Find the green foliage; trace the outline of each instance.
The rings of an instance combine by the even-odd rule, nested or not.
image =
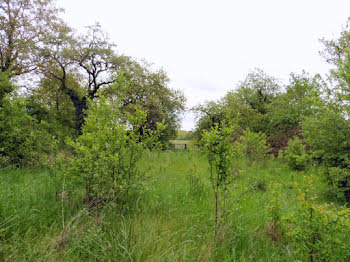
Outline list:
[[[271,183],[270,186],[271,194],[272,198],[270,202],[267,206],[267,213],[272,227],[275,234],[273,235],[274,240],[277,240],[278,236],[278,234],[281,234],[283,229],[282,226],[282,211],[281,202],[280,204],[281,199],[282,185],[279,183]]]
[[[317,196],[313,191],[312,181],[311,177],[304,177],[304,186],[300,187],[296,182],[296,186],[298,190],[298,208],[295,215],[292,219],[292,226],[290,229],[289,234],[294,241],[296,250],[302,259],[307,259],[310,261],[341,261],[345,258],[338,254],[344,254],[344,251],[349,247],[342,240],[341,233],[350,229],[350,211],[347,207],[337,208],[329,204],[323,204],[321,205],[316,202]]]
[[[98,101],[89,103],[88,116],[83,127],[83,133],[76,141],[70,143],[74,151],[75,156],[71,164],[68,179],[74,183],[83,184],[85,187],[87,195],[89,201],[96,200],[108,201],[113,200],[119,201],[122,203],[130,199],[143,183],[142,175],[137,168],[137,163],[151,142],[155,144],[156,132],[142,135],[138,132],[141,125],[144,123],[146,116],[144,112],[139,110],[135,111],[133,115],[129,117],[127,122],[123,123],[123,116],[118,107],[119,101],[110,101],[101,96]]]
[[[280,151],[280,153],[279,158],[280,158],[286,162],[290,168],[297,170],[305,170],[305,169],[311,158],[311,155],[307,153],[306,148],[304,144],[300,138],[296,136],[293,140],[289,140],[287,148],[283,151]]]
[[[210,131],[212,127],[214,127],[216,124],[220,125],[223,120],[224,122],[225,116],[225,114],[223,105],[220,101],[216,102],[212,101],[211,102],[207,102],[201,105],[195,106],[197,107],[192,108],[192,112],[193,110],[197,116],[196,128],[193,134],[194,138],[198,143],[202,138],[204,131]]]
[[[0,71],[0,107],[1,105],[2,98],[3,99],[7,94],[11,93],[14,89],[14,87],[10,81],[7,75],[4,73]]]
[[[289,239],[284,235],[274,240],[267,230],[272,218],[266,210],[268,205],[276,199],[280,208],[283,228],[288,229],[283,217],[294,217],[296,209],[296,189],[290,185],[293,179],[300,180],[300,174],[287,168],[278,161],[270,159],[266,168],[241,166],[241,175],[235,175],[234,182],[228,185],[226,218],[222,222],[215,239],[213,239],[213,212],[215,204],[208,174],[208,160],[197,151],[162,151],[160,152],[147,152],[138,163],[139,170],[150,175],[152,179],[147,180],[147,190],[138,199],[129,212],[121,214],[118,203],[113,202],[103,206],[97,212],[84,208],[83,193],[71,195],[69,201],[56,202],[53,181],[46,170],[35,170],[13,169],[0,170],[0,223],[1,227],[0,260],[26,261],[30,260],[49,261],[189,261],[286,261],[307,260],[296,256],[293,239]],[[191,171],[200,179],[203,187],[201,195],[191,194],[187,182]],[[349,261],[348,249],[335,250],[335,261]],[[350,231],[344,229],[339,236],[343,245],[349,246]],[[275,198],[272,188],[275,183],[283,185],[281,191],[277,190],[279,197]],[[315,183],[315,191],[322,195],[324,188],[323,183]],[[259,190],[260,185],[267,181],[267,191]],[[62,228],[62,209],[65,222]]]
[[[310,146],[313,153],[313,157],[319,159],[328,166],[333,166],[346,167],[350,165],[350,121],[344,116],[344,112],[337,106],[330,104],[328,106],[320,110],[312,116],[307,118],[303,125],[303,135]]]
[[[8,0],[0,2],[0,48],[1,52],[0,59],[0,72],[6,72],[10,78],[32,72],[36,69],[42,60],[38,56],[38,49],[43,43],[45,38],[51,35],[57,28],[57,26],[64,23],[58,16],[62,10],[56,7],[54,0],[45,0],[41,1],[31,0]]]
[[[74,105],[67,94],[60,89],[60,82],[56,79],[52,77],[46,77],[41,79],[38,87],[32,91],[31,95],[28,98],[26,104],[27,109],[30,115],[39,121],[43,121],[47,122],[49,133],[63,141],[67,138],[77,135],[75,128],[75,110]],[[66,81],[68,86],[80,87],[77,81],[72,75],[68,75]]]
[[[178,130],[177,133],[176,140],[192,140],[193,138],[193,133],[192,131]]]
[[[327,62],[335,66],[331,71],[331,76],[334,81],[336,85],[333,89],[336,92],[332,92],[338,101],[344,101],[346,106],[346,110],[349,112],[350,91],[350,29],[350,19],[348,19],[347,23],[343,30],[338,38],[330,40],[323,39],[323,41],[325,48],[322,54]]]
[[[243,130],[248,128],[255,132],[268,132],[268,120],[266,116],[268,105],[274,101],[280,92],[280,85],[276,79],[268,75],[258,68],[248,74],[246,78],[238,84],[236,89],[227,93],[224,98],[218,101],[211,101],[193,108],[192,110],[197,114],[197,119],[196,128],[194,134],[196,139],[199,140],[202,135],[204,130],[208,130],[215,125],[215,123],[219,124],[229,117],[229,119],[237,119],[238,123],[238,129]]]
[[[65,185],[67,174],[68,160],[69,160],[68,156],[64,152],[60,151],[61,147],[60,144],[61,144],[59,140],[57,139],[52,139],[50,146],[50,150],[48,160],[46,164],[46,166],[53,181],[55,189],[56,200],[60,199],[59,198],[59,193],[61,193],[61,200],[66,197],[65,196],[66,192]]]
[[[127,59],[121,65],[123,72],[123,83],[117,82],[115,87],[112,85],[104,90],[105,95],[110,98],[117,97],[120,99],[120,109],[125,115],[134,112],[134,107],[137,106],[146,113],[146,120],[142,126],[145,132],[157,130],[157,123],[164,123],[165,127],[161,133],[159,139],[165,149],[169,144],[169,140],[176,138],[176,132],[180,127],[181,116],[185,108],[184,104],[186,100],[182,92],[171,88],[169,84],[170,80],[164,70],[152,70],[150,66],[145,63],[143,64],[131,59]]]
[[[190,168],[188,175],[188,180],[190,192],[191,195],[197,197],[201,197],[201,196],[203,193],[204,189],[204,185],[203,180],[199,174],[197,168],[196,163],[194,163],[193,167]]]
[[[328,183],[329,187],[329,192],[333,198],[334,198],[339,202],[350,202],[350,170],[348,169],[337,167],[322,167],[324,168],[320,168],[322,174],[326,182]]]
[[[313,114],[316,109],[315,106],[321,103],[321,92],[324,86],[324,83],[320,75],[311,76],[303,71],[301,75],[291,74],[290,81],[286,88],[286,92],[279,95],[273,102],[268,105],[268,116],[270,124],[270,132],[275,133],[279,131],[283,131],[300,126],[304,118]]]
[[[266,135],[260,132],[258,133],[254,133],[248,129],[243,132],[243,134],[240,138],[240,143],[236,141],[235,145],[244,155],[248,156],[250,166],[252,165],[254,161],[257,161],[266,159],[269,150],[266,144]]]
[[[206,155],[209,163],[210,169],[210,180],[214,191],[216,204],[215,213],[215,229],[217,230],[218,223],[219,219],[219,212],[221,217],[225,214],[227,186],[232,180],[232,172],[234,156],[233,145],[232,147],[233,137],[233,132],[235,131],[235,127],[232,123],[228,125],[223,122],[221,128],[217,123],[210,131],[205,132],[202,139],[203,149],[204,154]],[[222,210],[219,211],[219,207],[221,199],[221,194],[223,197],[223,201]]]
[[[236,92],[238,97],[243,103],[247,104],[254,110],[255,110],[261,114],[265,114],[267,110],[266,111],[266,106],[273,101],[280,91],[280,87],[278,82],[275,78],[268,75],[261,69],[256,69],[248,74],[244,81],[239,84],[239,87]]]
[[[7,96],[2,100],[2,104],[0,108],[0,163],[3,167],[8,165],[23,166],[30,166],[32,167],[44,164],[48,151],[48,147],[51,140],[51,136],[47,131],[47,124],[44,122],[39,122],[27,114],[25,103],[25,99],[15,96]]]

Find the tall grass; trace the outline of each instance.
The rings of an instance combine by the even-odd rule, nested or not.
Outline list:
[[[170,152],[148,153],[140,163],[140,169],[146,174],[147,182],[146,190],[133,203],[133,208],[126,213],[120,211],[116,203],[110,203],[97,212],[89,212],[83,209],[82,196],[76,196],[67,202],[56,201],[54,187],[47,172],[42,170],[3,170],[0,175],[0,241],[0,260],[9,261],[195,261],[296,261],[291,243],[283,239],[273,239],[269,231],[266,207],[272,197],[269,186],[272,181],[282,184],[281,205],[285,216],[289,214],[296,208],[296,191],[293,186],[294,181],[301,181],[301,174],[290,170],[275,160],[269,160],[264,167],[258,166],[248,167],[242,159],[240,169],[229,189],[228,211],[216,237],[214,239],[215,199],[209,182],[207,161],[196,151]],[[316,188],[321,191],[323,185],[321,181],[316,181]]]

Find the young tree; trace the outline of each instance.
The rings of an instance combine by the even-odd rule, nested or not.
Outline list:
[[[233,133],[235,129],[235,126],[222,123],[221,127],[217,124],[208,131],[204,132],[203,139],[202,137],[203,150],[208,159],[210,170],[210,179],[215,197],[215,231],[216,233],[219,226],[219,221],[225,214],[227,195],[227,186],[232,180],[232,173],[234,154],[232,143],[233,141]]]

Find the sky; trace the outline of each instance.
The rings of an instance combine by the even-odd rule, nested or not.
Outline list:
[[[336,39],[344,28],[350,13],[350,0],[146,0],[57,0],[58,5],[66,10],[63,17],[68,24],[78,30],[98,22],[117,46],[117,53],[127,55],[152,63],[155,69],[163,68],[171,79],[170,86],[183,91],[187,99],[187,109],[206,101],[219,99],[235,87],[253,68],[261,68],[268,74],[280,79],[281,83],[287,83],[291,72],[298,73],[304,70],[312,74],[319,73],[326,75],[330,67],[318,53],[324,49],[320,38]],[[182,129],[189,130],[194,129],[194,115],[186,112],[182,121]]]

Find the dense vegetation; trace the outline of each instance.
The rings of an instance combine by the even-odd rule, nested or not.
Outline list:
[[[283,85],[275,78],[257,68],[219,101],[211,101],[193,108],[198,116],[194,132],[178,131],[185,100],[182,92],[171,88],[166,73],[130,57],[118,54],[115,47],[98,24],[88,27],[85,32],[77,32],[63,22],[53,0],[4,0],[0,5],[0,259],[6,261],[40,260],[47,261],[294,261],[350,261],[350,255],[350,117],[350,31],[344,30],[337,40],[323,40],[325,48],[322,54],[332,67],[328,80],[305,73],[292,74],[288,85]],[[169,150],[175,138],[183,143],[193,143],[185,150]]]

